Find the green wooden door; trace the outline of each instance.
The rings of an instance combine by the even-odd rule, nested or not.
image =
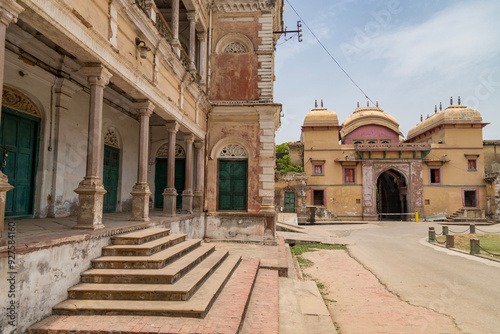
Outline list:
[[[1,154],[8,154],[5,157],[5,166],[2,170],[7,177],[9,182],[14,188],[7,192],[5,214],[7,216],[20,216],[33,214],[33,202],[36,156],[36,148],[38,132],[38,120],[33,120],[21,113],[15,112],[11,114],[2,109],[0,136],[0,142],[2,150]]]
[[[163,193],[166,187],[167,183],[167,178],[168,158],[157,158],[156,162],[155,175],[155,208],[163,208]],[[182,193],[185,187],[185,159],[176,159],[175,162],[174,185],[178,194],[176,201],[176,208],[181,210],[182,206]]]
[[[117,195],[119,174],[119,156],[120,152],[119,149],[106,145],[104,147],[103,179],[104,187],[107,192],[104,196],[104,200],[103,209],[104,212],[116,212]]]
[[[247,161],[219,160],[219,195],[218,208],[219,210],[240,211],[247,209],[247,169],[248,171]]]
[[[285,192],[285,203],[284,201],[285,207],[285,212],[295,213],[295,193],[293,192]]]

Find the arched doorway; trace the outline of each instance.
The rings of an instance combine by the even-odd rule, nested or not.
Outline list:
[[[217,155],[218,161],[218,211],[246,211],[248,207],[248,154],[244,147],[234,143],[224,145]]]
[[[6,199],[5,216],[16,217],[33,216],[34,210],[35,180],[38,156],[38,147],[41,116],[38,109],[31,100],[19,91],[7,87],[3,87],[2,108],[0,135],[0,149],[1,158],[0,165],[3,172],[8,178],[8,181],[14,188],[6,193]]]
[[[408,212],[407,193],[407,184],[406,179],[403,174],[393,169],[391,169],[381,173],[377,180],[377,208],[381,220],[406,220],[407,215],[403,215]]]
[[[111,212],[115,212],[118,199],[119,172],[120,150],[118,136],[114,129],[108,129],[104,139],[103,178],[103,182],[105,189],[107,192],[103,198],[103,212],[109,213]]]
[[[167,185],[168,159],[168,142],[159,148],[156,154],[155,179],[155,193],[154,208],[163,208],[163,193]],[[176,205],[176,209],[179,210],[182,208],[182,194],[185,188],[185,184],[186,154],[184,148],[178,144],[175,145],[175,163],[174,182],[174,186],[177,192]]]

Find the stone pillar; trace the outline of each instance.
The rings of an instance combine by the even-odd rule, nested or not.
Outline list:
[[[147,181],[148,154],[149,150],[148,146],[149,142],[149,120],[155,106],[149,101],[142,101],[135,104],[138,113],[140,118],[140,135],[139,142],[138,165],[137,183],[135,184],[131,193],[133,197],[132,202],[132,213],[131,220],[136,221],[149,221],[149,200],[151,193]]]
[[[13,0],[5,0],[0,2],[0,87],[3,88],[4,74],[5,48],[5,43],[6,29],[10,23],[15,23],[19,14],[25,9],[22,7]],[[4,222],[6,198],[6,192],[14,188],[8,182],[8,177],[0,171],[0,246],[7,244],[6,238],[4,235]],[[0,106],[2,101],[2,94],[0,94]],[[0,110],[0,117],[1,115],[1,108]]]
[[[167,216],[176,216],[176,202],[177,192],[175,188],[175,155],[176,135],[179,128],[179,124],[175,121],[172,122],[167,122],[166,127],[169,134],[168,160],[167,175],[167,185],[164,191],[163,195],[164,199],[163,208],[164,214]]]
[[[207,34],[206,32],[202,32],[197,34],[200,45],[199,53],[200,57],[200,62],[198,71],[200,75],[201,79],[200,85],[201,85],[204,90],[206,86],[206,77],[207,55]]]
[[[373,161],[362,161],[362,176],[363,184],[362,188],[363,204],[363,220],[376,220],[378,217],[377,213],[376,192],[376,179],[374,179],[374,165]]]
[[[82,68],[82,70],[87,79],[90,89],[89,125],[88,130],[86,176],[75,191],[79,196],[79,201],[77,221],[77,225],[72,228],[81,229],[97,229],[105,227],[102,223],[103,203],[103,196],[106,192],[102,181],[100,175],[102,140],[102,123],[103,97],[104,87],[108,84],[111,73],[99,63]]]
[[[195,176],[196,184],[194,194],[194,201],[193,205],[194,211],[199,212],[203,212],[203,205],[204,183],[204,154],[203,156],[204,148],[204,142],[202,141],[200,142],[195,142],[194,144],[196,151],[196,169]]]
[[[189,21],[189,52],[188,52],[190,63],[190,68],[191,70],[196,69],[195,63],[196,47],[196,12],[187,12],[187,17]]]
[[[186,159],[185,182],[185,188],[182,194],[182,209],[188,213],[193,213],[193,198],[194,196],[192,186],[193,161],[193,143],[195,138],[193,134],[188,134],[184,136],[186,144]]]
[[[171,9],[172,13],[171,22],[171,26],[173,35],[172,46],[174,51],[177,55],[179,58],[180,54],[180,50],[181,46],[179,39],[179,0],[172,0]]]

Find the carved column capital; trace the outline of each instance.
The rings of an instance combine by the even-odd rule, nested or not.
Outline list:
[[[17,22],[17,19],[19,15],[25,9],[14,0],[2,0],[4,1],[0,1],[0,23],[6,26],[7,26],[11,23],[13,23]]]
[[[145,116],[149,117],[152,115],[154,108],[155,110],[155,105],[151,102],[148,100],[143,100],[145,101],[140,101],[135,103],[135,107],[137,112],[140,116]]]
[[[196,149],[200,149],[204,147],[204,141],[196,141],[195,140],[194,145]]]
[[[196,21],[197,15],[196,11],[190,11],[186,13],[186,15],[189,21]]]
[[[193,144],[193,142],[194,142],[196,138],[194,134],[190,133],[186,134],[184,134],[184,141],[189,144]]]
[[[180,127],[179,123],[176,121],[169,121],[168,123],[167,121],[165,125],[167,130],[170,133],[177,133]]]
[[[87,79],[88,85],[95,85],[103,87],[107,85],[112,75],[102,64],[89,64],[81,69],[82,70]]]
[[[196,33],[197,37],[200,42],[206,42],[207,38],[207,33],[204,31],[200,32],[198,32]]]

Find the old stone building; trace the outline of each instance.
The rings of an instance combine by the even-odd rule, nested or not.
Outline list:
[[[177,217],[181,223],[190,224],[191,236],[225,239],[232,238],[261,241],[275,238],[274,173],[274,133],[280,125],[281,105],[273,101],[274,51],[279,34],[273,32],[283,30],[283,4],[281,0],[217,0],[213,1],[171,0],[0,0],[0,79],[3,84],[0,138],[2,153],[0,192],[0,216],[10,219],[78,216],[74,229],[98,230],[107,226],[102,213],[129,212],[131,221],[149,221],[152,211],[166,217]],[[64,296],[60,293],[41,293],[25,305],[23,325],[36,321]],[[109,238],[92,241],[88,256],[96,255]],[[74,284],[82,268],[76,265],[61,286]],[[51,291],[51,281],[40,278],[40,290]],[[36,255],[26,255],[26,263],[36,263]],[[37,310],[37,301],[45,305]]]
[[[306,115],[302,128],[302,141],[304,149],[304,168],[307,175],[307,204],[329,209],[335,216],[345,220],[408,219],[416,212],[426,219],[443,219],[455,213],[455,217],[484,218],[486,206],[486,193],[484,177],[484,158],[482,140],[482,129],[485,125],[479,112],[462,105],[452,105],[423,120],[408,132],[408,137],[404,141],[397,120],[378,106],[359,107],[340,124],[336,113],[321,107],[316,107]]]

